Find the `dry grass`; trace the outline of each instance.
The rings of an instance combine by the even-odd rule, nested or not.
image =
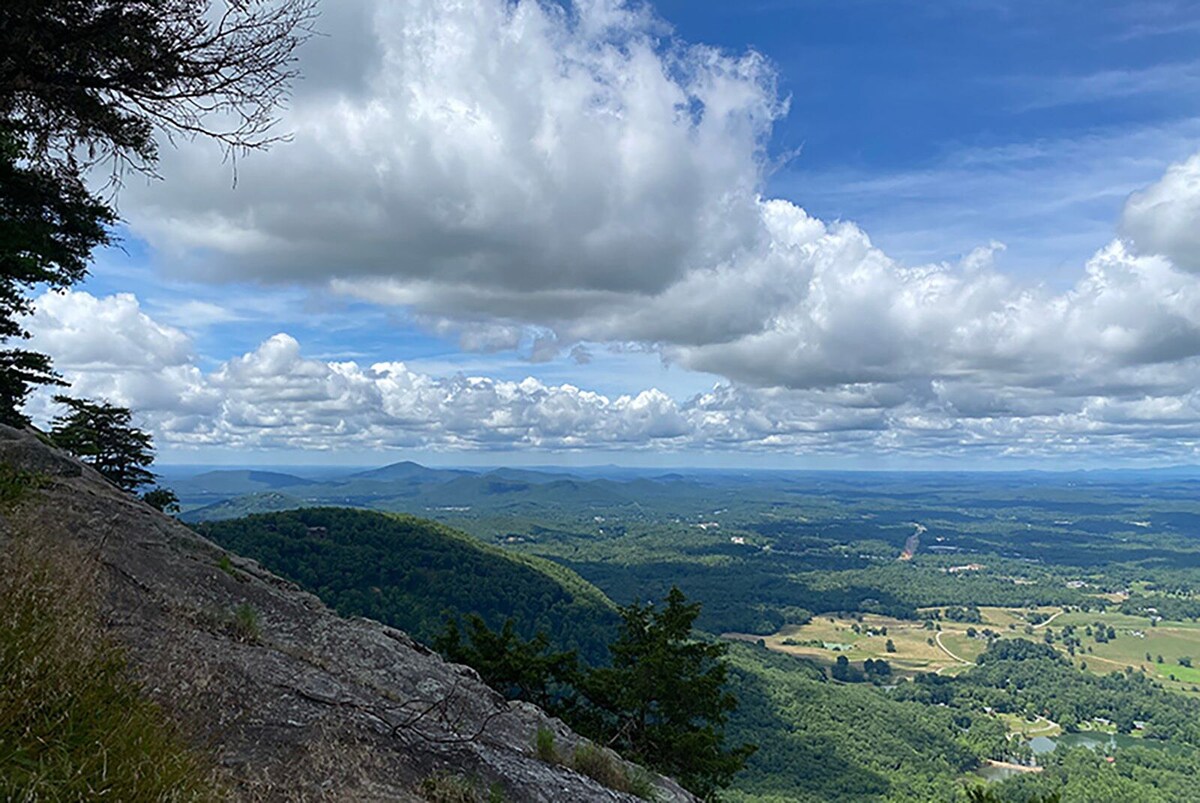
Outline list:
[[[626,767],[609,751],[588,743],[582,743],[575,748],[571,765],[575,770],[612,789],[634,795],[645,800],[653,800],[655,788],[648,773],[644,771],[627,771]]]
[[[428,777],[421,781],[417,790],[421,797],[429,803],[506,803],[507,799],[498,785],[492,785],[485,793],[476,782],[463,776],[440,773]]]
[[[72,800],[101,799],[138,801],[214,800],[218,795],[207,763],[191,750],[170,720],[128,677],[120,651],[105,637],[98,617],[100,574],[95,562],[65,544],[46,545],[42,540],[19,536],[7,542],[0,553],[0,800]]]
[[[547,728],[539,727],[535,735],[534,746],[536,757],[545,762],[569,767],[611,789],[628,793],[647,800],[655,800],[655,788],[651,775],[641,768],[628,768],[614,753],[587,742],[581,743],[565,758],[556,745],[554,732]]]

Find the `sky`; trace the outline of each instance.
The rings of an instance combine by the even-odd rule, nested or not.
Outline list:
[[[98,255],[89,280],[68,292],[42,294],[28,326],[77,394],[132,406],[167,464],[370,464],[405,458],[433,464],[596,464],[875,468],[1156,466],[1200,461],[1200,2],[785,0],[554,3],[549,0],[325,0],[317,36],[300,53],[301,80],[279,126],[291,139],[231,165],[211,142],[163,143],[158,180],[130,177],[118,196],[121,244]],[[31,410],[43,422],[55,409],[41,396]]]

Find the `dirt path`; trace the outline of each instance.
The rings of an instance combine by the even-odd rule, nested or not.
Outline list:
[[[1046,626],[1050,624],[1056,618],[1064,613],[1066,611],[1060,610],[1052,615],[1044,621],[1036,625],[1032,625],[1032,629],[1038,629]]]
[[[1042,721],[1047,723],[1044,727],[1025,731],[1026,735],[1034,735],[1046,732],[1058,727],[1057,723],[1053,722],[1038,714],[1036,721]]]
[[[966,665],[975,665],[974,662],[966,660],[952,652],[941,641],[942,633],[940,630],[935,633],[935,643],[944,653],[956,662]],[[940,674],[942,670],[938,670],[938,674]]]

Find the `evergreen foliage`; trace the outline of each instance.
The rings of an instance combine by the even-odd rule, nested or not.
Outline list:
[[[116,220],[115,209],[86,187],[82,177],[90,165],[111,159],[116,181],[125,166],[151,172],[157,160],[156,134],[213,137],[233,152],[270,145],[275,114],[295,77],[293,50],[309,35],[315,0],[284,0],[274,3],[228,1],[220,11],[207,0],[8,0],[0,5],[0,423],[21,427],[29,423],[21,408],[36,386],[61,384],[48,355],[8,344],[27,335],[18,319],[33,310],[29,295],[37,286],[64,289],[84,279],[93,250],[110,242],[109,228]]]
[[[724,729],[729,716],[737,707],[737,698],[727,690],[726,645],[697,638],[691,629],[701,606],[688,602],[680,590],[672,588],[663,607],[635,603],[621,608],[621,632],[609,647],[612,664],[594,668],[580,667],[573,653],[553,653],[544,633],[527,642],[516,636],[509,621],[499,633],[490,631],[480,617],[472,617],[466,643],[453,620],[435,644],[448,658],[473,666],[487,682],[511,697],[538,703],[628,758],[673,777],[690,790],[705,798],[728,785],[755,749],[752,745],[725,748]]]
[[[29,165],[24,146],[12,129],[0,119],[0,347],[0,390],[0,423],[21,427],[29,421],[20,411],[26,399],[36,386],[60,384],[47,355],[6,345],[13,339],[27,339],[28,333],[19,319],[33,310],[29,292],[40,285],[63,290],[85,277],[92,250],[109,242],[108,227],[115,221],[115,213],[86,189],[78,174],[59,166]]]
[[[598,715],[597,727],[621,754],[675,778],[688,789],[705,798],[729,783],[756,748],[749,744],[727,749],[724,744],[724,727],[738,700],[726,687],[728,668],[723,658],[728,648],[725,644],[696,638],[691,631],[702,606],[688,602],[679,588],[671,588],[663,606],[633,603],[621,608],[622,626],[619,637],[610,645],[612,665],[593,669],[581,683],[590,708]]]
[[[253,559],[312,591],[342,614],[367,616],[402,629],[429,643],[442,632],[447,618],[464,619],[477,614],[489,628],[502,630],[507,620],[514,621],[513,635],[532,640],[543,630],[557,648],[575,650],[590,660],[601,660],[619,622],[615,609],[602,594],[563,568],[535,558],[511,554],[436,523],[412,517],[343,508],[311,508],[202,524],[198,531],[226,548]]]
[[[104,477],[123,490],[131,492],[152,482],[155,475],[147,468],[155,460],[151,435],[132,426],[132,410],[103,402],[97,402],[58,395],[53,400],[67,407],[69,411],[53,419],[50,435],[54,443],[92,466]]]
[[[180,509],[179,501],[176,495],[171,489],[159,487],[156,487],[142,494],[142,500],[159,511],[167,513],[178,513]]]
[[[545,632],[538,632],[532,639],[524,640],[516,633],[513,620],[508,618],[498,632],[490,629],[478,613],[466,616],[468,635],[464,641],[457,620],[451,619],[443,632],[433,642],[434,648],[451,660],[473,667],[488,685],[510,698],[526,700],[553,714],[562,715],[569,709],[573,696],[572,684],[578,679],[579,663],[576,651],[556,652],[551,650],[550,640]]]

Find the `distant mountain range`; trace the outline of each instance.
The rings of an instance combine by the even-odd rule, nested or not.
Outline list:
[[[639,470],[589,468],[585,470],[506,468],[472,470],[427,467],[410,460],[375,468],[319,478],[265,470],[210,470],[188,477],[176,476],[165,481],[180,497],[185,522],[212,521],[313,506],[334,505],[431,515],[448,512],[495,513],[530,513],[551,508],[587,515],[656,506],[661,516],[688,515],[754,500],[767,503],[797,492],[822,494],[846,491],[870,493],[892,485],[945,488],[972,481],[975,475],[943,472],[744,471],[685,470],[656,473]],[[988,472],[992,487],[1025,487],[1032,481],[1046,485],[1092,485],[1111,481],[1195,483],[1200,480],[1200,471],[1190,466],[1158,469],[1054,472]]]
[[[575,509],[635,507],[645,500],[665,497],[703,498],[705,483],[673,473],[656,478],[585,478],[566,473],[504,468],[484,472],[432,468],[406,461],[321,481],[273,471],[215,470],[171,482],[184,510],[182,518],[189,522],[216,521],[257,513],[275,512],[319,505],[334,505],[421,513],[433,510],[490,510],[553,506]]]

